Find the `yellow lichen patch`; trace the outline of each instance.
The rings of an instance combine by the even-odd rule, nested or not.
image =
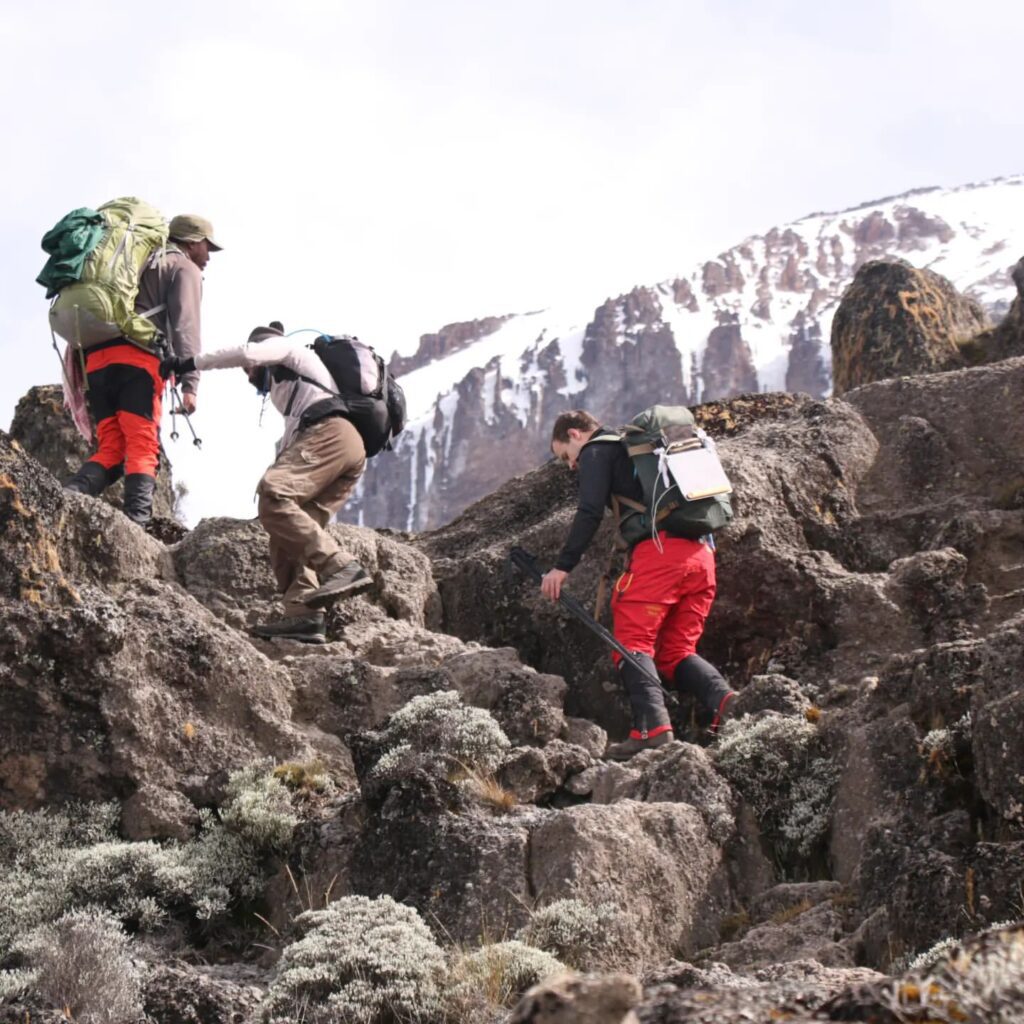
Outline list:
[[[11,510],[25,518],[34,518],[32,513],[21,501],[18,486],[7,474],[0,474],[0,490],[10,492],[9,498]]]

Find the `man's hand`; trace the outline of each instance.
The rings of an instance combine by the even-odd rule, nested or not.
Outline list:
[[[553,601],[559,598],[562,586],[569,574],[563,570],[553,569],[543,576],[541,583],[541,590],[544,595]]]
[[[176,356],[168,356],[161,361],[160,366],[160,375],[165,380],[172,375],[179,377],[196,369],[194,357],[183,358]]]
[[[181,392],[181,403],[179,411],[181,411],[188,415],[195,413],[197,403],[195,394],[191,392]]]

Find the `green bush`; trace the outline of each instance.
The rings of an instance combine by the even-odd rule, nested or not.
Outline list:
[[[471,952],[458,955],[451,966],[444,989],[446,1019],[454,1024],[476,1024],[490,1016],[498,1016],[501,1009],[510,1007],[525,990],[552,975],[565,971],[565,966],[551,954],[514,940],[487,945]]]
[[[221,819],[229,830],[241,836],[256,848],[278,850],[286,847],[299,820],[293,811],[290,791],[274,770],[271,762],[260,762],[232,774],[227,785],[227,798],[221,810]]]
[[[374,899],[352,895],[335,901],[325,910],[304,912],[295,920],[302,937],[285,948],[274,979],[263,1005],[263,1020],[269,1024],[391,1024],[396,1021],[428,1022],[442,1016],[441,987],[445,970],[445,957],[416,911],[385,896]]]
[[[34,929],[18,943],[15,951],[25,958],[32,975],[31,986],[46,1003],[60,1009],[79,1024],[128,1024],[142,1018],[142,975],[131,958],[130,941],[119,921],[107,912],[91,909],[69,912],[52,922]]]
[[[618,943],[620,932],[619,912],[613,904],[590,905],[574,898],[566,898],[554,902],[533,912],[528,924],[519,931],[516,937],[529,945],[549,952],[571,966],[582,969],[602,964]]]
[[[70,804],[55,811],[0,813],[0,960],[29,930],[86,907],[103,908],[130,927],[148,931],[158,926],[172,912],[188,908],[198,919],[209,919],[225,912],[233,900],[252,898],[262,889],[261,859],[266,850],[278,849],[289,841],[297,819],[291,812],[289,791],[272,775],[269,766],[259,765],[232,774],[222,821],[210,810],[202,812],[198,837],[187,843],[126,842],[116,835],[118,804]]]
[[[422,767],[435,770],[445,775],[457,775],[461,772],[490,774],[497,770],[510,747],[510,743],[499,725],[487,711],[465,705],[456,691],[440,691],[431,694],[415,697],[394,714],[379,735],[384,752],[371,772],[375,778],[396,778]]]
[[[839,770],[828,758],[816,755],[818,728],[803,717],[770,714],[763,717],[748,717],[729,722],[714,752],[716,769],[739,791],[755,812],[763,830],[782,859],[809,857],[827,833]]]

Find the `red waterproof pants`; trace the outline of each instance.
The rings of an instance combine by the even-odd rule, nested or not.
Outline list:
[[[614,622],[614,636],[629,650],[651,655],[661,676],[671,680],[680,661],[694,653],[715,596],[716,582],[714,554],[705,543],[671,536],[663,532],[659,534],[662,550],[651,539],[642,541],[633,548],[627,568],[616,583],[611,603]],[[621,657],[615,652],[612,657],[617,663]]]
[[[161,418],[163,381],[159,373],[159,358],[125,342],[104,347],[86,353],[87,396],[96,424],[98,451],[89,459],[108,470],[124,462],[126,475],[138,473],[156,477],[159,460],[159,427]]]

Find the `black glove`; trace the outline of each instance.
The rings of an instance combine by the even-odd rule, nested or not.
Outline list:
[[[162,378],[166,379],[173,375],[179,378],[183,375],[192,372],[196,369],[194,357],[190,357],[184,358],[176,356],[169,356],[161,361],[160,366],[160,374]]]

